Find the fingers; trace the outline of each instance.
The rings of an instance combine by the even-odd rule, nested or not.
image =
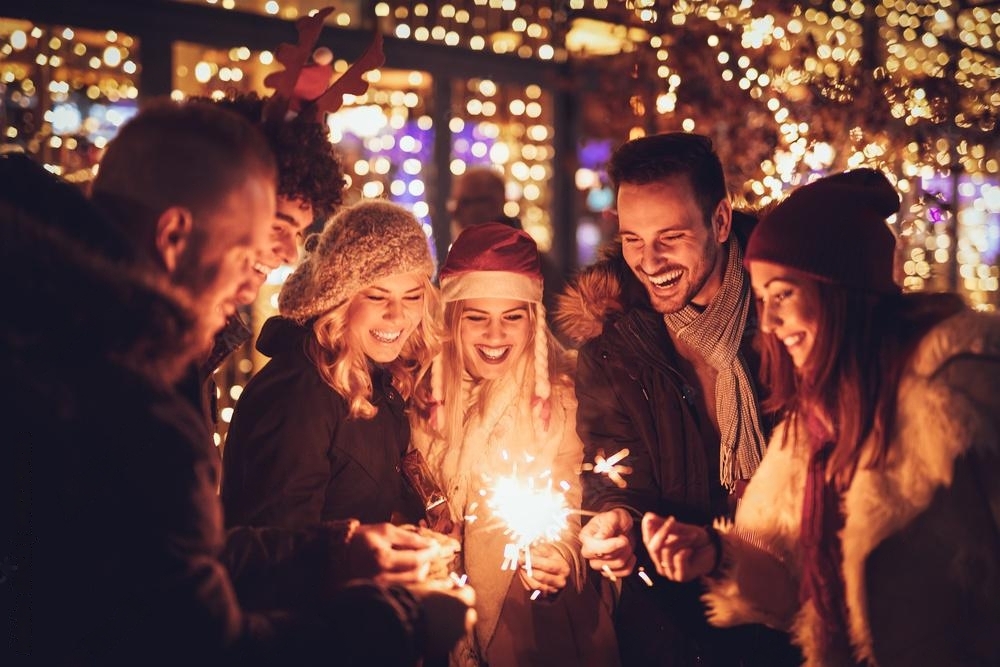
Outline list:
[[[643,541],[648,547],[650,540],[654,535],[669,519],[660,516],[651,512],[644,513],[641,523],[641,530]]]
[[[634,568],[636,563],[636,557],[630,543],[629,542],[627,547],[589,559],[588,561],[591,568],[602,573],[605,577],[613,579],[630,575]]]
[[[652,558],[656,559],[656,555],[660,552],[663,547],[664,543],[670,535],[676,524],[675,518],[671,517],[664,518],[652,513],[648,513],[643,517],[642,526],[643,542]]]
[[[681,582],[686,581],[692,578],[691,571],[692,560],[694,553],[693,549],[685,547],[671,552],[663,556],[663,560],[657,564],[657,569],[664,576],[672,580]]]
[[[531,576],[522,568],[519,572],[519,576],[526,589],[531,590],[538,590],[545,594],[553,594],[557,593],[566,587],[567,581],[565,577],[554,576],[537,570],[533,570]]]
[[[534,545],[531,549],[531,568],[537,578],[550,582],[561,581],[560,588],[564,587],[571,570],[571,566],[563,555],[554,549],[547,552],[538,550]],[[521,563],[523,570],[527,567],[526,560],[522,556]]]
[[[433,542],[428,538],[421,535],[414,530],[410,530],[388,524],[382,524],[383,528],[383,534],[393,549],[425,549],[431,546]]]
[[[625,534],[606,539],[581,541],[581,553],[584,558],[591,559],[617,558],[626,556],[626,552],[632,552],[630,539]]]
[[[626,511],[620,508],[610,510],[596,514],[580,531],[580,540],[589,539],[600,540],[610,538],[630,531],[632,527],[632,518]]]

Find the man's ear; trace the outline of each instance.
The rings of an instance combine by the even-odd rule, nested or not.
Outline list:
[[[732,228],[732,202],[727,198],[723,198],[717,205],[712,218],[712,229],[718,243],[725,243],[729,238]]]
[[[167,272],[172,274],[176,269],[190,237],[193,224],[193,217],[190,211],[183,207],[174,206],[165,210],[158,218],[155,240],[158,253]]]

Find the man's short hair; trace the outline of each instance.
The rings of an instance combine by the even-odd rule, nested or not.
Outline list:
[[[195,217],[212,212],[225,195],[244,184],[249,177],[260,174],[274,179],[276,169],[273,155],[263,135],[252,123],[232,112],[201,102],[178,103],[168,100],[158,100],[150,104],[122,127],[118,134],[110,143],[99,165],[98,173],[92,185],[92,199],[135,244],[148,248],[152,241],[158,216],[173,205],[187,207]]]
[[[607,167],[607,173],[616,191],[624,183],[635,185],[645,185],[682,177],[687,178],[707,224],[719,202],[728,196],[724,172],[719,158],[710,139],[704,135],[682,132],[674,132],[647,136],[632,140],[619,147],[612,156]]]

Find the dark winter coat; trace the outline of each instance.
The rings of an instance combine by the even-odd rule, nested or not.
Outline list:
[[[698,583],[678,584],[656,576],[639,534],[640,518],[647,511],[693,523],[705,523],[728,510],[719,479],[717,452],[711,466],[708,447],[718,448],[718,442],[705,443],[695,404],[695,389],[678,368],[676,353],[661,315],[651,309],[644,290],[624,261],[618,248],[603,260],[581,272],[561,300],[558,320],[564,334],[580,346],[576,379],[578,402],[577,428],[585,447],[584,461],[593,462],[598,455],[610,456],[626,448],[630,455],[620,462],[633,468],[621,489],[606,475],[584,475],[584,509],[600,512],[616,507],[626,508],[634,518],[638,565],[656,580],[651,588],[635,572],[623,581],[616,624],[624,664],[640,665],[740,664],[741,654],[754,654],[757,638],[744,631],[720,632],[706,624]],[[755,376],[760,357],[751,349],[756,322],[751,314],[740,350]]]
[[[361,646],[358,618],[382,614],[381,641],[416,656],[415,620],[419,615],[405,591],[391,597],[370,583],[319,601],[310,609],[246,613],[237,600],[227,569],[219,558],[225,539],[217,493],[219,462],[202,417],[172,385],[192,360],[188,336],[193,319],[168,288],[128,264],[110,261],[85,238],[68,237],[68,218],[87,202],[53,182],[40,199],[19,190],[0,191],[0,283],[12,285],[0,331],[0,376],[9,390],[0,405],[4,433],[0,445],[0,616],[8,622],[0,646],[0,664],[287,664],[344,654],[342,645]],[[247,576],[262,575],[266,554],[282,554],[290,567],[322,547],[330,578],[320,577],[319,591],[328,595],[343,581],[347,525],[319,528],[311,535],[240,533],[242,560],[236,564]],[[293,573],[275,568],[272,575],[294,584]]]
[[[365,523],[387,522],[395,511],[411,522],[422,516],[420,504],[409,491],[400,472],[400,462],[409,445],[410,432],[403,399],[391,383],[391,375],[373,364],[373,402],[379,413],[372,419],[348,419],[348,402],[325,382],[304,349],[311,330],[279,317],[266,321],[256,347],[272,360],[252,378],[238,401],[224,449],[222,495],[227,525],[300,527],[332,519],[356,518]]]

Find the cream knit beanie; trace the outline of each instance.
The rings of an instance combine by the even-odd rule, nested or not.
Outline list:
[[[342,210],[328,222],[321,233],[311,235],[305,242],[306,257],[284,284],[278,299],[280,314],[301,324],[338,306],[372,283],[395,274],[417,272],[432,278],[435,268],[430,252],[428,239],[417,219],[403,207],[383,200],[367,200]]]

